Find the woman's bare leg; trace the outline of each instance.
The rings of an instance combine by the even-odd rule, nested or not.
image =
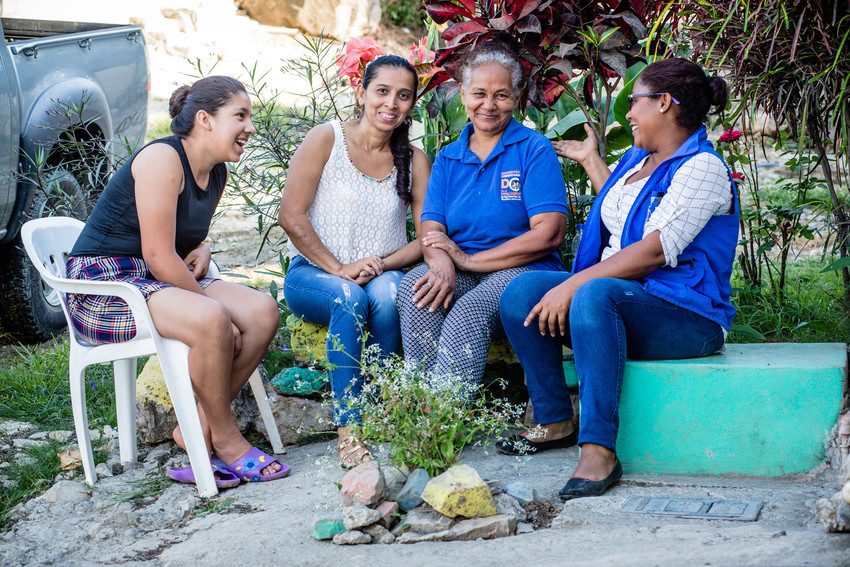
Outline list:
[[[155,326],[162,336],[179,340],[189,346],[189,369],[195,393],[203,410],[210,433],[210,444],[220,458],[228,463],[234,462],[251,448],[237,427],[231,411],[231,378],[234,356],[234,336],[233,323],[227,309],[215,299],[177,288],[168,288],[152,294],[147,303]],[[264,474],[278,470],[275,466],[264,469]]]

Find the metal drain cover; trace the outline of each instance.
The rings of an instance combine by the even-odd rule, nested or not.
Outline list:
[[[757,519],[764,502],[752,500],[729,500],[681,498],[646,497],[634,496],[628,499],[621,509],[621,512],[671,516],[685,518],[716,519],[742,521],[753,521]]]

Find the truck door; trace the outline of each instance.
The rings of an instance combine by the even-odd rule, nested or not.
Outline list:
[[[19,103],[17,82],[8,49],[5,44],[0,46],[0,239],[4,236],[16,198],[17,174],[17,164],[20,141],[19,124],[20,119],[18,107]]]

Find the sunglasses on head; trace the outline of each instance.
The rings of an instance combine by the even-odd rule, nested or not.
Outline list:
[[[636,98],[647,97],[656,98],[666,93],[660,92],[654,93],[634,93],[627,96],[628,100],[629,108],[632,108]],[[671,95],[671,99],[674,104],[678,105],[681,103]]]

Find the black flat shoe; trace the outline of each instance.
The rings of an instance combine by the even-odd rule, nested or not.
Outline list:
[[[571,447],[577,444],[578,438],[578,428],[576,427],[571,433],[562,438],[546,441],[534,441],[525,437],[515,434],[503,440],[498,441],[495,445],[497,452],[508,455],[532,455],[539,452],[554,449]]]
[[[623,472],[621,464],[617,457],[613,471],[605,478],[599,481],[577,478],[573,478],[569,480],[559,493],[560,499],[565,500],[593,496],[600,496],[619,480],[622,476]]]

